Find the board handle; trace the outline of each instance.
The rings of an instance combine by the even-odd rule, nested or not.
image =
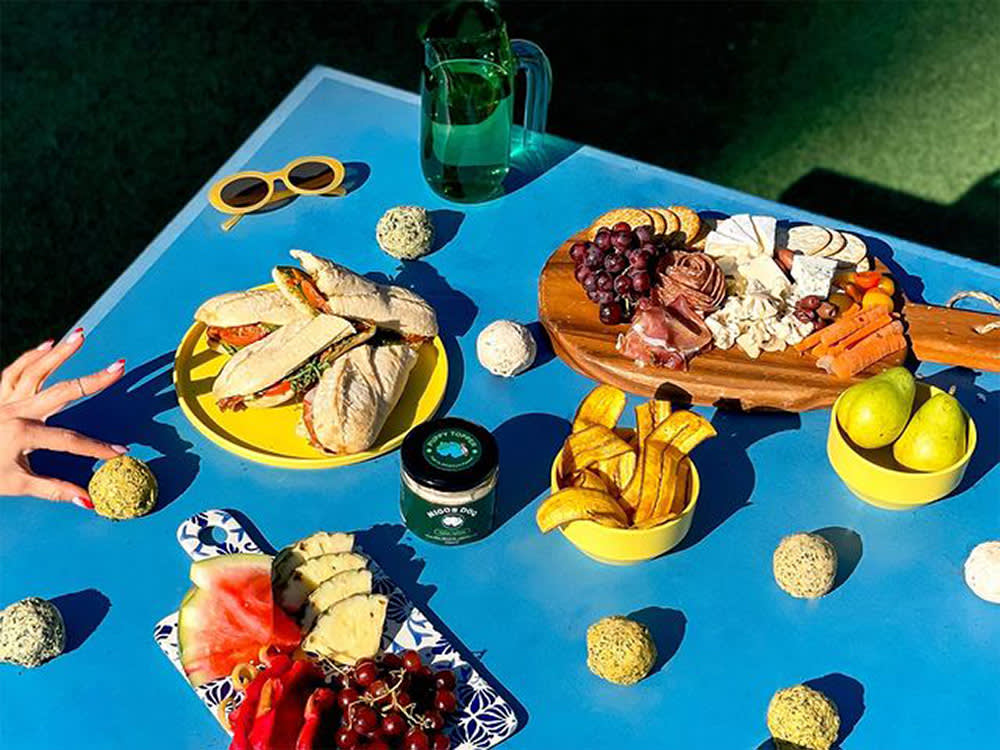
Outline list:
[[[914,355],[922,361],[996,372],[1000,372],[1000,330],[994,330],[983,334],[977,333],[974,328],[998,320],[998,316],[986,313],[907,302],[902,309]]]
[[[264,552],[252,539],[250,534],[232,514],[222,509],[212,509],[195,514],[179,525],[176,535],[178,542],[187,555],[194,561],[206,559],[226,554],[242,553],[259,554]]]

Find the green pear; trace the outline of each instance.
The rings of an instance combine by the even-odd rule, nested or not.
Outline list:
[[[852,441],[860,447],[870,449],[880,448],[888,445],[898,438],[903,431],[911,414],[915,393],[915,382],[911,373],[903,367],[894,367],[853,386],[844,393],[838,411],[838,420]]]
[[[957,400],[948,393],[937,393],[919,408],[899,439],[893,446],[893,454],[896,460],[905,467],[918,471],[929,472],[940,470],[952,465],[962,458],[966,451],[967,429],[965,413]]]

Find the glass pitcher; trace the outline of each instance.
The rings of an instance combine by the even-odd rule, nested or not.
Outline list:
[[[551,69],[547,58],[538,46],[525,40],[509,40],[506,28],[492,0],[452,3],[434,15],[428,22],[422,34],[425,52],[421,83],[421,162],[425,179],[435,192],[452,201],[467,203],[486,201],[503,194],[503,181],[510,168],[514,106],[514,86],[516,73],[522,69],[526,72],[527,90],[524,127],[520,147],[526,147],[532,133],[544,133],[551,88]]]

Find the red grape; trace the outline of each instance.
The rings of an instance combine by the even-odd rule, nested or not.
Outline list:
[[[628,264],[625,256],[620,253],[611,253],[606,256],[604,260],[604,268],[611,273],[616,274],[624,271]]]
[[[585,256],[587,248],[585,243],[581,242],[576,242],[571,247],[569,253],[574,262],[578,264],[582,262]]]
[[[374,661],[370,659],[362,659],[355,665],[353,675],[356,682],[363,687],[369,686],[378,676],[378,668]]]
[[[353,750],[357,745],[359,741],[359,736],[356,732],[349,728],[340,728],[335,735],[335,745],[342,750]]]
[[[358,701],[360,696],[357,690],[348,687],[340,691],[337,696],[337,701],[338,705],[342,711],[346,711],[350,705]]]
[[[407,728],[407,723],[403,715],[397,712],[389,712],[382,720],[382,728],[387,736],[394,737],[403,735]]]
[[[580,265],[575,268],[574,275],[576,279],[579,283],[583,284],[586,278],[592,275],[592,270],[583,265]]]
[[[375,710],[366,705],[356,706],[353,711],[353,715],[351,727],[360,734],[369,734],[375,730],[379,724],[379,717]]]
[[[398,706],[403,707],[407,706],[413,703],[413,699],[409,693],[404,691],[399,691],[395,696],[395,701]]]
[[[645,243],[650,241],[653,236],[653,228],[647,225],[643,225],[634,229],[636,237],[640,243]]]
[[[428,736],[424,731],[414,726],[406,735],[403,746],[404,750],[429,750],[430,745]]]
[[[442,734],[438,734],[431,740],[431,750],[449,750],[451,746],[450,741],[446,735]]]
[[[390,745],[382,739],[376,739],[364,745],[364,750],[391,750]]]
[[[443,713],[447,714],[453,712],[457,706],[457,700],[454,693],[448,690],[438,690],[435,695],[434,702],[434,707]]]
[[[607,325],[614,325],[620,323],[623,317],[623,312],[620,303],[616,302],[611,302],[606,304],[601,305],[599,313],[601,322]]]
[[[612,226],[612,231],[619,232],[624,232],[629,233],[632,229],[630,225],[626,222],[622,221],[617,223]]]
[[[596,269],[602,266],[604,254],[602,250],[595,245],[591,245],[587,251],[585,256],[584,263],[588,268]]]
[[[610,290],[613,286],[613,279],[607,272],[599,271],[595,276],[595,283],[598,290]]]
[[[380,678],[376,680],[369,686],[368,691],[369,695],[377,699],[378,703],[386,703],[389,696],[389,686],[386,680]]]
[[[620,275],[614,279],[614,283],[613,288],[616,294],[623,295],[632,288],[632,282],[630,277],[626,275]]]
[[[382,653],[381,660],[381,665],[387,669],[397,669],[402,666],[402,659],[398,654],[390,652]]]
[[[418,652],[411,650],[405,650],[402,655],[403,664],[407,672],[418,672],[423,665],[422,658]]]
[[[596,234],[593,241],[596,246],[605,251],[611,247],[611,233],[606,229],[601,229]]]
[[[642,270],[638,270],[631,273],[632,284],[633,288],[637,293],[642,294],[648,292],[651,287],[651,281],[650,274],[646,271]]]
[[[611,244],[617,249],[624,251],[631,247],[632,243],[632,236],[630,232],[620,231],[615,231],[612,235],[611,240]]]
[[[594,301],[600,304],[605,304],[612,303],[615,298],[614,292],[610,290],[603,290],[597,289],[595,295],[596,299]]]
[[[455,674],[450,670],[445,669],[437,672],[435,676],[435,687],[439,689],[450,690],[454,690],[456,683]]]
[[[633,269],[644,270],[648,268],[654,255],[643,250],[639,250],[631,260],[631,266]]]
[[[648,242],[640,244],[640,249],[646,252],[651,256],[655,255],[658,252],[656,247],[653,243]]]
[[[439,711],[432,709],[426,712],[424,717],[426,721],[426,726],[432,731],[439,731],[444,727],[445,721],[444,715]]]

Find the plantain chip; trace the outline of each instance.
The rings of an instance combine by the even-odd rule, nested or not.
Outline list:
[[[615,427],[626,406],[626,394],[621,390],[610,385],[602,384],[593,389],[584,399],[579,406],[573,421],[572,429],[574,433],[581,431],[591,426],[598,425],[611,429]]]
[[[656,426],[652,400],[640,404],[635,407],[636,424],[636,431],[635,435],[636,445],[641,448],[645,441]]]
[[[584,469],[573,474],[570,478],[570,485],[576,487],[601,491],[610,494],[614,494],[606,479],[596,469]]]
[[[705,440],[716,435],[716,431],[706,419],[697,413],[686,411],[680,411],[672,414],[659,424],[655,428],[648,439],[654,439],[673,446],[683,454],[688,454],[699,444]]]
[[[641,481],[634,501],[635,505],[633,521],[640,523],[656,516],[666,515],[669,511],[673,496],[673,489],[676,483],[678,467],[684,457],[676,448],[649,438],[646,444],[643,456],[643,463],[639,470],[641,474]]]
[[[568,477],[579,471],[590,467],[600,461],[613,458],[625,453],[633,452],[631,445],[606,426],[593,425],[570,435],[564,443],[560,471],[561,476]]]
[[[628,525],[628,518],[623,509],[613,497],[602,491],[572,487],[555,492],[541,504],[536,513],[536,522],[542,532],[547,533],[557,527],[576,520],[593,520],[606,525],[619,525],[623,527]]]
[[[601,460],[592,465],[591,470],[599,474],[605,482],[610,494],[618,496],[629,483],[635,472],[638,460],[638,456],[634,449],[610,458]]]
[[[654,517],[641,522],[637,522],[633,524],[632,528],[641,530],[653,528],[669,521],[674,520],[679,517],[679,514],[668,514],[670,515]]]

